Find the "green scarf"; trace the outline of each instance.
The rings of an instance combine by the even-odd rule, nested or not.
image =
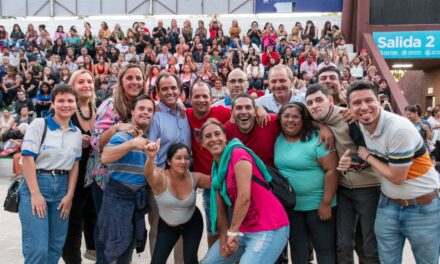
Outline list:
[[[252,150],[247,148],[239,139],[235,138],[230,141],[223,151],[221,157],[219,165],[214,159],[212,167],[212,184],[210,198],[210,206],[211,226],[211,230],[213,233],[217,232],[217,214],[216,191],[220,189],[220,194],[228,207],[232,205],[230,198],[228,197],[225,178],[228,170],[228,166],[230,162],[232,151],[236,148],[243,148],[251,155],[255,162],[259,170],[262,174],[267,182],[271,182],[272,178],[263,162]],[[240,175],[236,175],[237,178]]]

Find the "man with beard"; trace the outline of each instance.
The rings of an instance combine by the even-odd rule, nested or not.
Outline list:
[[[337,195],[338,205],[336,211],[337,247],[337,259],[338,263],[353,263],[354,230],[356,229],[356,223],[358,223],[362,245],[356,245],[362,248],[363,253],[360,257],[360,263],[379,263],[376,240],[374,234],[374,221],[376,214],[376,209],[380,191],[379,186],[379,174],[356,155],[357,146],[351,137],[349,125],[344,119],[341,112],[346,109],[332,104],[332,99],[326,86],[320,84],[316,84],[311,86],[307,89],[306,96],[306,104],[309,112],[313,119],[321,123],[330,127],[336,139],[335,146],[339,156],[343,155],[347,148],[351,150],[352,155],[352,163],[349,171],[341,174]],[[329,71],[323,74],[331,73],[334,77],[334,71]]]
[[[350,85],[347,94],[349,108],[357,118],[364,138],[366,147],[359,147],[357,151],[358,156],[376,169],[381,176],[381,192],[375,222],[375,232],[377,240],[380,262],[385,264],[402,263],[402,253],[405,240],[409,240],[415,259],[416,263],[438,263],[440,243],[440,223],[439,218],[440,212],[439,175],[434,166],[421,136],[413,124],[406,118],[383,110],[377,96],[377,88],[371,82],[359,81]],[[348,171],[352,163],[349,149],[340,158],[338,170],[343,171]]]
[[[266,108],[268,112],[278,113],[281,107],[289,103],[295,102],[299,102],[304,103],[304,96],[297,91],[293,89],[293,75],[292,71],[289,67],[285,65],[280,64],[275,66],[270,70],[268,75],[269,83],[269,87],[271,94],[264,95],[256,100],[255,103],[262,106]]]
[[[144,216],[148,211],[148,198],[146,186],[147,186],[143,168],[147,158],[145,149],[149,141],[141,135],[146,134],[155,111],[155,104],[153,100],[147,96],[141,95],[135,99],[134,108],[131,112],[132,117],[131,122],[138,130],[136,136],[126,131],[120,131],[115,134],[104,148],[101,158],[103,164],[107,164],[110,171],[109,173],[110,179],[104,191],[103,202],[99,215],[99,222],[98,222],[100,233],[99,237],[105,248],[104,251],[107,261],[113,261],[123,263],[128,263],[132,260],[133,250],[135,246],[142,252],[145,246],[146,240],[145,223]],[[138,197],[143,197],[144,206],[140,208],[135,204],[141,204]],[[135,231],[131,233],[124,232],[131,229]],[[113,241],[123,241],[114,245]]]
[[[341,92],[341,76],[340,72],[337,68],[332,66],[327,66],[329,67],[323,67],[318,73],[318,83],[326,86],[328,90],[329,94],[333,101],[334,105],[342,106],[346,106],[346,94],[343,92]]]
[[[189,96],[192,108],[188,108],[186,112],[191,129],[191,140],[194,171],[210,175],[211,171],[213,158],[211,154],[201,146],[200,137],[200,129],[209,118],[215,118],[224,124],[231,119],[231,109],[221,106],[216,106],[212,107],[212,97],[211,90],[207,83],[198,80],[190,89]],[[206,219],[209,219],[210,191],[206,189],[203,193],[203,200]],[[268,122],[267,114],[261,106],[256,111],[258,123],[263,124]],[[207,221],[208,233],[208,246],[211,246],[215,242],[218,237],[217,235],[210,233],[210,221]]]

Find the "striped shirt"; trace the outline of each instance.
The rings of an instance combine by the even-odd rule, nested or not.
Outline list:
[[[409,172],[403,184],[397,185],[389,181],[385,178],[382,178],[381,187],[383,193],[389,197],[396,199],[412,199],[432,192],[440,187],[439,176],[433,165],[423,141],[419,133],[413,124],[408,119],[386,111],[381,110],[379,120],[375,131],[371,134],[361,125],[362,130],[368,151],[387,164],[392,167],[405,167],[409,166]]]
[[[110,171],[109,174],[110,177],[120,182],[132,185],[141,186],[146,185],[146,180],[144,176],[144,165],[147,159],[145,152],[137,149],[131,150],[120,159],[108,165]],[[131,134],[125,131],[120,131],[111,137],[110,142],[106,145],[111,147],[118,146],[134,138]]]

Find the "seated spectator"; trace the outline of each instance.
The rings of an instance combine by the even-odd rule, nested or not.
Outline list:
[[[115,47],[120,53],[126,55],[124,54],[128,53],[129,49],[128,42],[127,38],[123,38],[119,43],[115,45]]]
[[[35,105],[37,117],[45,117],[47,114],[51,106],[51,85],[47,83],[43,83],[40,87],[40,91],[38,93],[36,97],[36,105]]]
[[[28,109],[29,115],[33,115],[35,111],[34,105],[31,99],[26,98],[26,94],[24,90],[20,89],[17,92],[17,99],[14,106],[15,113],[20,113],[22,107],[27,107]]]
[[[159,20],[158,22],[158,26],[153,28],[152,35],[155,38],[159,38],[161,44],[164,44],[164,38],[166,37],[167,33],[166,29],[163,26],[163,20]]]
[[[206,54],[204,50],[203,51],[203,47],[202,43],[198,42],[200,43],[195,44],[195,48],[196,50],[192,53],[194,60],[195,63],[203,63],[204,58]]]
[[[211,88],[214,84],[216,79],[217,79],[217,75],[212,69],[212,67],[210,63],[205,63],[207,64],[203,64],[203,69],[201,74],[200,77],[204,82],[208,83]]]
[[[328,43],[328,39],[324,37],[321,37],[317,46],[315,47],[318,53],[318,56],[317,61],[318,65],[324,60],[324,56],[326,55],[330,55],[332,53],[331,44]]]
[[[355,77],[351,75],[350,68],[348,67],[344,67],[342,72],[341,79],[343,81],[347,81],[348,84],[350,84],[356,80],[356,78]]]
[[[2,112],[2,116],[0,116],[0,134],[6,133],[12,129],[15,121],[12,117],[10,111],[6,108],[4,108]]]
[[[363,50],[362,48],[359,54],[360,61],[361,61],[365,69],[366,69],[370,66],[372,62],[371,58],[368,53],[368,50],[364,48]]]
[[[317,79],[318,67],[316,64],[317,63],[313,61],[313,56],[312,54],[308,54],[306,61],[300,67],[300,72],[306,72],[306,80],[310,82],[311,84],[316,83]]]
[[[255,86],[262,87],[263,87],[264,67],[259,61],[257,58],[254,58],[251,64],[247,66],[246,72],[248,80],[249,80],[249,89],[251,89],[255,87]]]
[[[331,40],[333,36],[333,33],[331,23],[330,21],[326,21],[322,30],[321,31],[321,37],[323,37],[327,38]]]
[[[217,19],[217,15],[214,15],[214,16],[211,21],[210,20],[209,27],[210,39],[211,41],[217,38],[217,32],[219,28],[222,28],[222,23]]]
[[[336,67],[336,66],[331,60],[330,55],[326,53],[326,54],[323,55],[321,63],[319,63],[317,70],[319,71],[321,69],[325,67],[331,67],[329,66]]]
[[[229,92],[227,87],[224,84],[223,86],[223,82],[221,78],[217,78],[215,81],[214,87],[211,88],[212,98],[212,103],[215,103],[224,99],[229,96]]]
[[[377,68],[373,65],[371,65],[367,70],[367,74],[363,79],[374,83],[374,84],[378,85],[378,83],[381,78],[379,74],[377,72]]]
[[[251,24],[251,28],[249,29],[247,33],[247,37],[249,37],[252,44],[254,44],[259,47],[261,46],[261,41],[262,33],[260,29],[258,27],[258,23],[257,21],[253,21]]]
[[[68,36],[66,32],[64,32],[64,28],[63,25],[59,25],[57,28],[56,32],[54,34],[54,38],[52,39],[56,40],[60,39],[64,42],[67,38],[67,36]]]
[[[255,56],[256,55],[260,55],[261,51],[258,45],[252,42],[248,36],[244,36],[243,39],[242,50],[245,56],[249,54],[250,47],[251,48],[253,48]]]
[[[270,59],[273,58],[276,65],[277,64],[280,62],[280,57],[278,53],[279,52],[274,51],[274,47],[272,45],[268,45],[267,47],[266,45],[266,50],[262,55],[261,63],[266,67],[269,67],[270,65]]]
[[[24,105],[21,109],[19,114],[15,119],[12,129],[0,135],[0,139],[2,142],[6,142],[10,139],[22,139],[24,135],[21,131],[21,129],[22,131],[24,126],[29,125],[32,121],[33,119],[29,114],[28,108]]]
[[[69,69],[70,73],[75,72],[77,69],[78,71],[78,66],[75,62],[74,64],[74,57],[69,55],[65,57],[64,66],[65,66]]]
[[[96,93],[97,98],[97,104],[95,105],[100,105],[103,101],[112,96],[113,92],[113,89],[109,85],[108,77],[100,81],[99,89],[98,89]]]
[[[350,67],[350,72],[353,77],[358,80],[361,80],[364,76],[364,62],[362,61],[361,60],[359,56],[355,56],[349,65]]]
[[[189,90],[192,86],[197,78],[197,75],[191,71],[191,69],[189,65],[187,64],[183,66],[181,74],[179,75],[180,83],[181,81],[182,93],[184,97],[185,98],[189,98]]]
[[[313,55],[312,56],[314,61],[316,61],[316,60],[318,53],[312,42],[310,37],[308,36],[304,36],[303,39],[303,46],[298,49],[299,51],[299,66],[300,68],[302,64],[306,59],[309,54]]]
[[[301,46],[303,42],[301,34],[301,31],[295,26],[294,26],[291,31],[287,38],[287,43],[295,50],[296,50]]]
[[[7,106],[11,105],[16,96],[17,92],[21,87],[22,79],[14,66],[9,66],[7,70],[7,74],[2,78],[2,85],[3,100],[6,106]]]
[[[342,67],[344,67],[348,65],[348,50],[345,44],[345,39],[342,38],[339,43],[337,47],[333,50],[333,56],[334,56],[333,60],[335,64],[339,67],[339,66],[342,62]]]
[[[279,54],[281,58],[283,58],[285,54],[286,49],[291,47],[287,44],[287,40],[285,36],[281,36],[279,39],[279,43],[277,44],[275,49]]]

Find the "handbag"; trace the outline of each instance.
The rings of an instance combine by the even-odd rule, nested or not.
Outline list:
[[[25,180],[25,179],[20,180],[15,180],[10,186],[8,190],[6,198],[4,202],[4,210],[10,212],[14,213],[18,213],[19,199],[19,190],[22,184]],[[40,146],[40,148],[46,136],[48,124],[47,125],[47,121],[45,118],[45,123],[41,141]],[[34,161],[36,158],[35,156]]]
[[[18,212],[19,198],[19,193],[18,193],[20,186],[21,188],[22,180],[20,183],[20,180],[15,180],[10,186],[8,190],[6,198],[4,202],[4,210],[9,212],[16,213]]]
[[[267,166],[267,170],[272,177],[272,179],[268,184],[254,175],[252,176],[252,180],[258,184],[262,186],[273,193],[274,195],[280,202],[284,207],[287,212],[293,210],[296,204],[296,197],[295,192],[292,187],[289,181],[275,168]]]

